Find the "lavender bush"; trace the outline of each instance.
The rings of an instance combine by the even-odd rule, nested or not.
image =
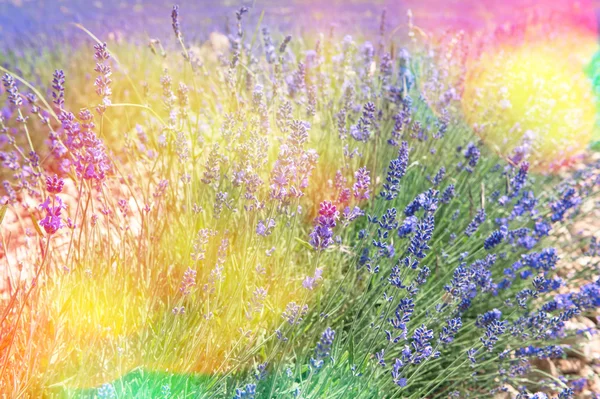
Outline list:
[[[93,46],[66,50],[65,71],[28,70],[21,58],[5,55],[2,116],[3,252],[8,277],[1,309],[0,391],[11,397],[184,398],[193,397],[238,398],[479,398],[519,391],[518,398],[572,398],[583,382],[550,375],[535,366],[536,360],[560,358],[578,347],[571,338],[597,332],[568,330],[569,321],[582,315],[594,315],[600,303],[599,254],[595,237],[565,237],[564,232],[594,200],[600,182],[599,163],[589,163],[560,176],[543,174],[521,148],[506,157],[496,153],[464,121],[460,104],[467,39],[459,34],[451,46],[419,41],[409,20],[409,40],[392,39],[383,15],[379,34],[365,39],[279,35],[273,29],[245,27],[246,7],[237,10],[230,36],[214,34],[206,46],[188,43],[180,22],[182,11],[175,5],[170,16],[175,37],[150,40],[148,49],[99,40],[90,33]],[[559,266],[580,255],[584,246],[589,255],[587,265],[568,275]],[[3,228],[11,221],[19,237]]]

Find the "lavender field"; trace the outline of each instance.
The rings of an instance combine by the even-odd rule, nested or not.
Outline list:
[[[0,0],[0,398],[269,398],[536,398],[600,398],[600,173],[598,4],[590,1],[287,1],[88,1]]]

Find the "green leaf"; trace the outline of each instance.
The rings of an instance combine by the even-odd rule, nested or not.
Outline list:
[[[600,152],[600,140],[596,140],[598,141],[595,141],[590,144],[590,148],[591,150]]]
[[[309,249],[313,249],[313,247],[307,242],[297,237],[295,237],[295,240],[301,244]]]
[[[355,348],[354,334],[352,334],[350,339],[348,353],[349,351],[349,359],[351,364],[354,364],[354,360]]]
[[[2,223],[7,210],[8,206],[9,205],[3,205],[0,209],[0,226]]]
[[[44,234],[41,229],[39,225],[39,223],[37,219],[33,213],[31,213],[30,216],[33,222],[34,227],[40,236],[44,237]]]

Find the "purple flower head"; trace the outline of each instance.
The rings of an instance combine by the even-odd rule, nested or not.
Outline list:
[[[46,179],[46,186],[48,193],[55,194],[61,193],[64,185],[64,182],[62,178],[58,178],[56,174],[52,177],[47,176]]]
[[[441,332],[439,334],[439,339],[441,343],[446,344],[451,343],[454,339],[454,337],[462,326],[462,319],[459,317],[452,319],[448,320],[447,325],[443,327]]]
[[[109,59],[110,58],[110,54],[108,52],[106,43],[98,43],[94,45],[94,51],[95,49],[94,57],[99,61],[104,61]]]
[[[346,226],[359,217],[364,215],[364,213],[359,207],[355,206],[354,208],[346,207],[344,208],[343,215],[343,225]]]
[[[400,387],[405,387],[407,384],[407,379],[402,376],[402,370],[410,360],[410,349],[407,348],[408,353],[407,355],[404,351],[401,359],[397,358],[392,368],[391,373],[394,383]]]
[[[444,178],[446,173],[446,169],[443,167],[441,167],[433,178],[433,182],[432,180],[433,185],[437,187],[442,181]]]
[[[527,181],[528,172],[529,168],[529,162],[523,162],[520,166],[518,171],[515,176],[511,179],[510,183],[511,193],[509,194],[509,198],[513,198],[517,196],[525,185]]]
[[[499,320],[502,316],[502,312],[501,311],[497,309],[493,309],[493,310],[487,312],[482,315],[479,315],[475,324],[478,328],[483,328],[490,323],[495,320]]]
[[[235,393],[233,399],[255,399],[256,395],[256,384],[246,384],[245,388],[236,388]]]
[[[180,26],[179,17],[179,7],[178,5],[174,5],[171,13],[172,23],[173,30],[177,39],[181,38]]]
[[[410,203],[406,207],[404,211],[406,216],[413,216],[418,210],[423,209],[426,214],[432,213],[437,210],[439,200],[438,197],[439,192],[434,189],[428,189],[427,191],[420,194]]]
[[[455,195],[455,185],[453,184],[448,185],[442,194],[441,201],[444,205],[450,202]]]
[[[408,252],[413,255],[418,259],[422,259],[426,257],[426,253],[430,248],[428,244],[429,240],[432,238],[434,227],[434,218],[432,213],[427,213],[423,219],[419,221],[416,231],[415,235],[412,237],[408,248]]]
[[[402,224],[398,230],[398,236],[401,238],[405,237],[411,234],[416,230],[418,223],[418,218],[415,216],[409,216],[404,220]]]
[[[478,147],[474,144],[473,143],[469,143],[466,148],[463,154],[465,158],[466,158],[468,163],[468,167],[465,169],[469,172],[472,172],[472,170],[477,164],[480,158],[480,151]]]
[[[316,287],[318,280],[322,279],[322,270],[323,269],[317,268],[313,276],[307,276],[304,280],[302,284],[305,289],[312,290]]]
[[[65,76],[63,70],[56,70],[53,75],[52,85],[53,93],[52,91],[53,102],[57,107],[58,109],[62,110],[64,106],[65,79]]]
[[[196,276],[197,272],[194,270],[188,267],[188,268],[184,274],[181,284],[180,288],[180,292],[185,296],[190,294],[191,292],[191,288],[195,286],[196,284]]]
[[[13,76],[7,73],[2,77],[3,84],[6,91],[8,95],[8,101],[18,108],[22,105],[22,99],[16,86],[15,80]]]
[[[335,338],[335,331],[328,327],[322,334],[320,339],[315,350],[315,354],[314,358],[311,358],[311,362],[312,366],[316,369],[320,369],[323,365],[325,360],[331,358],[331,353],[333,342]]]
[[[46,212],[46,216],[39,222],[40,226],[43,227],[47,234],[51,235],[57,232],[60,228],[65,227],[61,219],[61,212],[65,207],[62,201],[59,197],[54,197],[52,200],[49,196],[45,202],[40,205],[41,209]]]
[[[353,190],[354,196],[357,200],[368,200],[370,197],[370,185],[371,181],[370,177],[370,173],[365,167],[361,167],[354,174],[356,181],[353,186]]]
[[[465,235],[469,237],[473,235],[477,230],[482,223],[486,220],[486,214],[484,209],[480,209],[474,218],[467,227],[465,231]]]
[[[336,225],[336,221],[339,216],[336,206],[329,201],[323,201],[320,205],[319,214],[315,220],[316,225],[313,231],[310,235],[310,244],[317,250],[323,250],[333,243],[333,229]]]
[[[411,362],[414,364],[419,364],[430,358],[436,358],[440,356],[440,352],[434,350],[431,344],[431,340],[435,337],[432,329],[428,329],[423,323],[420,327],[416,328],[413,334],[411,343],[413,352]]]
[[[286,50],[287,45],[288,45],[292,38],[292,36],[291,35],[287,35],[282,42],[279,48],[279,52],[283,54]]]
[[[364,105],[362,116],[359,118],[358,123],[350,127],[350,135],[357,141],[364,142],[368,141],[371,136],[371,128],[375,122],[375,113],[376,109],[374,103],[369,102]]]
[[[391,200],[397,197],[399,187],[399,183],[402,177],[405,175],[408,164],[409,156],[409,148],[407,142],[403,141],[399,150],[398,157],[390,162],[386,179],[386,181],[383,185],[383,188],[380,194],[381,197],[387,200]]]
[[[274,219],[273,218],[269,218],[264,221],[259,221],[256,230],[256,234],[265,237],[271,234],[272,230],[272,228],[274,228],[276,224]]]
[[[497,246],[498,245],[506,238],[508,234],[508,230],[506,226],[503,226],[498,230],[493,231],[485,240],[484,243],[484,247],[486,250],[490,250]]]
[[[286,310],[282,313],[282,317],[291,325],[295,325],[301,322],[308,311],[308,305],[303,305],[302,307],[295,302],[291,302],[286,305]]]
[[[560,199],[550,204],[550,207],[552,211],[552,215],[551,218],[552,222],[562,221],[565,215],[569,210],[577,207],[581,202],[581,198],[578,197],[576,191],[573,187],[569,187],[562,192]]]
[[[569,388],[565,388],[559,393],[558,398],[559,399],[571,399],[573,398],[575,393],[573,389]]]

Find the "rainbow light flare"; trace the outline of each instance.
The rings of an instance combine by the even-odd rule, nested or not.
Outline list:
[[[466,80],[463,100],[463,109],[468,121],[488,146],[507,157],[520,157],[523,152],[529,152],[529,160],[537,171],[556,170],[572,162],[589,144],[596,128],[596,102],[590,80],[584,71],[597,48],[595,30],[585,26],[563,26],[572,22],[566,17],[558,21],[564,24],[557,28],[538,23],[508,28],[507,35],[497,35],[481,54],[471,60]]]

